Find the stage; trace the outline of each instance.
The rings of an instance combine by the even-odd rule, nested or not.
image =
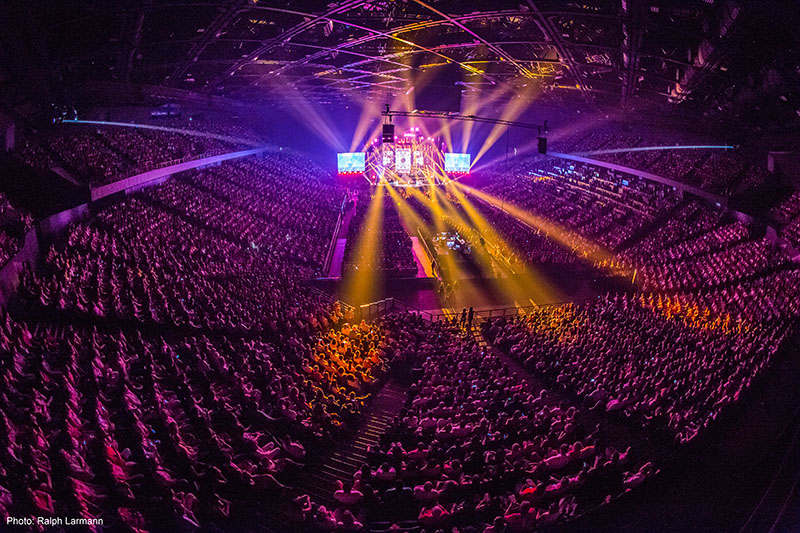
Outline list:
[[[498,278],[464,278],[448,284],[452,289],[447,297],[442,294],[442,282],[436,278],[384,279],[375,292],[379,295],[375,299],[393,298],[415,309],[438,312],[443,308],[460,309],[467,306],[482,310],[516,307],[523,307],[589,300],[606,291],[624,292],[634,290],[628,280],[605,275],[597,271],[559,268],[555,266],[536,270],[541,276],[540,284],[555,290],[543,291],[537,290],[525,291],[521,289],[527,281],[521,275],[511,274]],[[341,292],[343,288],[340,279],[323,278],[310,282],[317,288],[352,305]]]
[[[471,164],[470,154],[446,152],[446,143],[443,138],[426,136],[419,127],[410,129],[398,136],[393,134],[374,139],[366,144],[360,152],[337,153],[338,174],[342,177],[364,177],[369,184],[376,186],[388,185],[397,188],[423,188],[445,184],[450,181],[461,178],[469,173]]]

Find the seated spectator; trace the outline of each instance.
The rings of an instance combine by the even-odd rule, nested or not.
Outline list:
[[[334,499],[341,504],[347,506],[354,506],[360,503],[363,499],[363,495],[360,491],[353,489],[352,483],[346,482],[342,482],[339,490],[334,493]]]

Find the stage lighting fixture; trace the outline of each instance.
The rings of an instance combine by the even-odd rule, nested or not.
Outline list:
[[[393,143],[395,138],[395,128],[394,124],[384,124],[382,132],[382,143]]]
[[[538,153],[541,154],[546,154],[547,152],[547,138],[545,137],[540,137],[542,136],[538,137]]]

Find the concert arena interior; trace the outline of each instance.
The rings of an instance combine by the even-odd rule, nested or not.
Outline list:
[[[33,0],[0,2],[0,532],[283,533],[345,532],[482,533],[569,532],[800,532],[800,3],[786,0]]]

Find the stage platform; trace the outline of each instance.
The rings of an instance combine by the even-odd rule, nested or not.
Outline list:
[[[542,272],[541,285],[549,287],[549,291],[533,291],[523,294],[519,289],[521,280],[514,275],[498,278],[468,278],[457,281],[451,288],[450,295],[444,298],[440,289],[440,281],[435,278],[421,278],[387,279],[383,281],[375,299],[393,298],[407,305],[420,310],[438,310],[444,307],[458,309],[471,306],[477,309],[512,307],[528,307],[534,305],[543,305],[575,301],[584,301],[606,291],[621,291],[632,290],[630,284],[618,278],[611,278],[595,272],[559,272],[554,268],[551,272]],[[352,305],[340,291],[342,287],[341,279],[324,278],[312,281],[314,286]]]

